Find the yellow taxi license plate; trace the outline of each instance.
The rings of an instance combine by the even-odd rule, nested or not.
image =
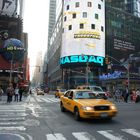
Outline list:
[[[101,113],[100,116],[103,117],[108,117],[108,113]]]

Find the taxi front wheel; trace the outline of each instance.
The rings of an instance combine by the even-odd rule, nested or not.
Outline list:
[[[76,107],[74,110],[74,116],[75,120],[80,121],[81,119],[78,108]]]
[[[65,112],[65,109],[62,103],[60,104],[61,112]]]

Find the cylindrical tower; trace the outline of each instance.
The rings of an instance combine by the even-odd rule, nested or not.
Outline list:
[[[63,7],[63,22],[62,20],[63,26],[62,42],[61,55],[61,65],[64,66],[67,64],[86,63],[93,63],[98,64],[102,66],[103,64],[104,59],[105,55],[105,4],[104,0],[89,0],[91,1],[85,0],[77,0],[79,1],[71,0],[64,0]]]

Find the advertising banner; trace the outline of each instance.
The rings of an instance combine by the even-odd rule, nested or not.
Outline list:
[[[17,6],[18,0],[0,0],[0,13],[1,15],[14,16],[16,14],[17,10]]]
[[[62,38],[61,59],[62,64],[70,63],[83,62],[90,62],[99,63],[103,62],[103,58],[105,57],[105,6],[104,1],[95,0],[87,1],[79,0],[78,2],[73,0],[64,0],[63,11],[63,33]],[[66,57],[68,60],[70,57],[70,60],[72,55],[72,62],[71,60],[65,61]],[[89,59],[94,59],[94,61],[89,61]],[[85,60],[81,61],[80,61],[83,57],[84,59]],[[104,63],[100,64],[103,65],[103,64]]]

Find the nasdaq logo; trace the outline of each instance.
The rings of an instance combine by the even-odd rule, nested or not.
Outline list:
[[[60,63],[61,65],[73,63],[96,63],[101,65],[102,67],[104,63],[104,57],[98,56],[94,56],[90,55],[92,56],[85,55],[83,56],[79,55],[75,55],[73,56],[68,56],[60,58]]]

